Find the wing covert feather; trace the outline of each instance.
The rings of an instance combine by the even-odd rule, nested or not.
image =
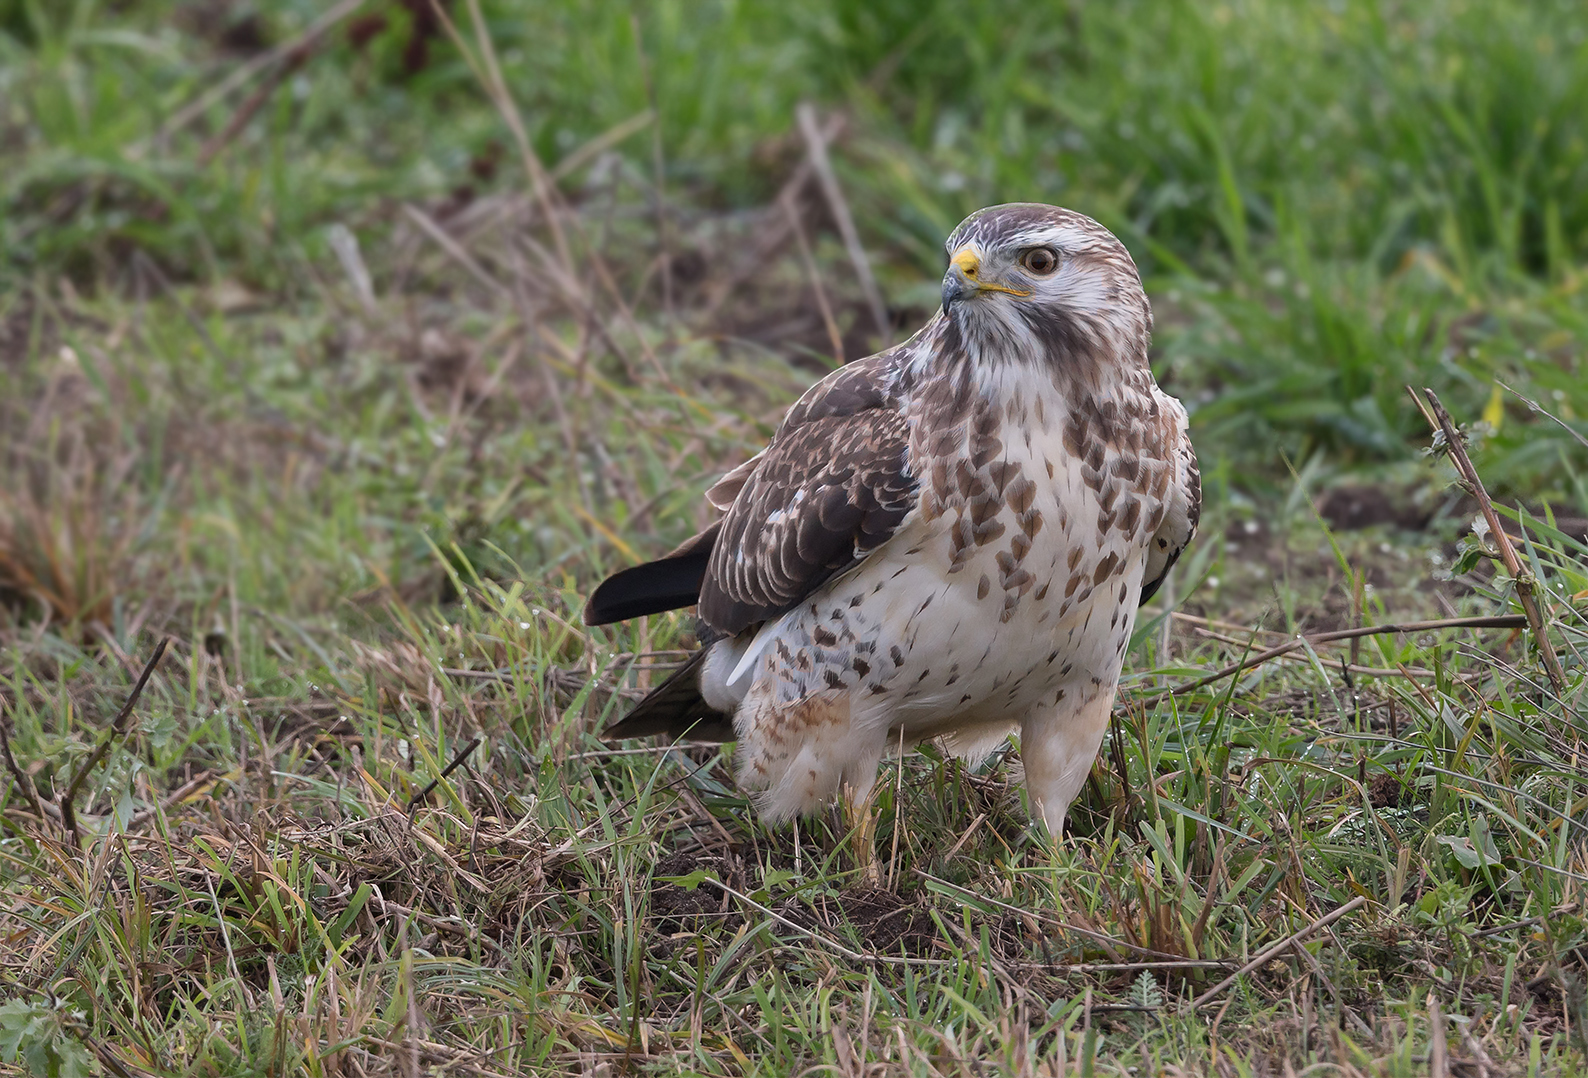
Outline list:
[[[907,420],[893,409],[872,406],[850,414],[813,415],[807,408],[792,429],[787,422],[746,480],[725,517],[700,591],[700,618],[729,635],[786,612],[836,574],[856,563],[887,540],[915,507],[918,486],[909,466]]]
[[[1196,455],[1189,436],[1188,426],[1183,409],[1169,397],[1179,418],[1180,438],[1175,448],[1176,476],[1171,490],[1168,510],[1161,525],[1149,543],[1147,564],[1139,601],[1144,604],[1154,595],[1173,566],[1194,537],[1200,517],[1201,501],[1200,474]]]

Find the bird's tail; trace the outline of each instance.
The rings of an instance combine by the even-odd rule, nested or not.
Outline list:
[[[712,708],[703,698],[700,687],[701,669],[709,647],[702,647],[693,654],[685,664],[643,698],[627,716],[606,728],[601,734],[603,740],[608,741],[664,735],[698,741],[722,743],[736,740],[731,715]]]

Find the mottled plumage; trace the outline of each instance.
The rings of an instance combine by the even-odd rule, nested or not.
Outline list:
[[[1183,407],[1156,387],[1147,360],[1152,316],[1134,264],[1112,233],[1085,216],[1048,206],[1018,203],[979,211],[951,234],[943,310],[907,342],[842,368],[815,385],[791,408],[767,449],[728,474],[706,493],[725,517],[666,558],[615,574],[592,594],[585,617],[591,625],[698,603],[703,650],[605,734],[616,738],[665,733],[739,740],[739,776],[772,819],[814,810],[842,791],[864,798],[888,747],[939,737],[957,754],[977,759],[1018,730],[1032,810],[1057,831],[1097,752],[1139,603],[1152,594],[1194,533],[1201,499]]]

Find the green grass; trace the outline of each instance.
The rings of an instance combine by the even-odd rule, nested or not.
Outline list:
[[[1322,1063],[1348,1074],[1427,1074],[1434,1002],[1454,1059],[1506,1074],[1583,1072],[1588,797],[1579,765],[1588,555],[1566,518],[1588,508],[1584,448],[1524,397],[1583,432],[1588,262],[1588,22],[1572,4],[770,4],[518,4],[484,0],[488,37],[535,155],[556,169],[566,258],[531,195],[509,126],[444,30],[412,66],[413,16],[374,2],[355,42],[341,25],[224,146],[213,144],[255,82],[161,139],[161,126],[258,47],[291,39],[321,6],[0,1],[0,715],[24,781],[0,794],[0,1065],[57,1074],[788,1073],[1280,1073]],[[1176,576],[1179,617],[1148,608],[1111,738],[1063,846],[1028,828],[1014,750],[972,773],[929,750],[887,764],[876,809],[886,888],[867,892],[836,818],[771,829],[757,822],[721,752],[602,747],[592,734],[690,641],[686,618],[586,631],[576,613],[599,573],[667,548],[705,520],[699,494],[717,473],[760,448],[785,405],[832,360],[795,245],[756,246],[783,217],[766,210],[803,155],[791,115],[806,98],[847,119],[833,157],[895,318],[907,330],[930,314],[947,228],[978,204],[1036,197],[1088,211],[1118,231],[1141,262],[1159,319],[1154,367],[1190,407],[1210,499],[1203,537]],[[1559,510],[1524,552],[1542,582],[1572,690],[1554,699],[1522,633],[1448,631],[1320,647],[1169,701],[1155,695],[1296,631],[1514,609],[1511,586],[1477,547],[1405,384],[1432,385],[1474,433],[1477,467],[1503,501]],[[846,256],[813,189],[798,204],[848,355],[875,344]],[[1328,532],[1311,507],[1344,484],[1441,510],[1425,531]],[[79,841],[55,809],[163,635],[172,649],[78,801]],[[1195,1012],[1187,1004],[1249,957],[1359,895],[1367,904]],[[374,286],[364,298],[332,247],[333,224],[351,229]],[[442,223],[470,264],[435,243],[404,205]],[[476,736],[481,744],[410,813],[408,803]],[[465,0],[447,8],[482,64]],[[1148,970],[1147,950],[1207,965]]]

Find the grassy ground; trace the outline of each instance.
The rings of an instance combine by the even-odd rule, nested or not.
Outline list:
[[[422,4],[0,2],[0,705],[11,761],[0,810],[0,1066],[53,1074],[977,1073],[1416,1074],[1582,1073],[1588,1006],[1588,791],[1583,780],[1588,374],[1588,21],[1573,3],[926,4],[602,3],[446,5],[462,43]],[[1154,368],[1191,408],[1210,501],[1203,535],[1134,643],[1115,728],[1062,846],[1028,829],[1014,749],[972,772],[927,751],[889,762],[876,808],[883,887],[861,887],[853,844],[835,818],[769,830],[731,783],[731,751],[602,745],[592,734],[689,645],[687,618],[585,631],[580,598],[602,572],[667,548],[702,522],[702,488],[763,444],[785,405],[820,372],[879,343],[868,306],[792,118],[800,100],[814,101],[897,334],[930,315],[947,228],[977,204],[1030,197],[1082,208],[1116,229],[1141,261],[1159,319]],[[1555,694],[1523,630],[1458,628],[1322,643],[1173,697],[1162,694],[1298,632],[1516,612],[1515,585],[1467,530],[1473,514],[1403,385],[1431,385],[1472,432],[1476,465],[1502,504],[1558,513],[1521,543],[1567,675]],[[1201,1002],[1247,960],[1360,898],[1343,916]],[[167,654],[121,725],[114,720],[159,640]],[[224,95],[211,91],[283,45],[286,57]],[[302,50],[291,46],[328,9],[342,18]]]

